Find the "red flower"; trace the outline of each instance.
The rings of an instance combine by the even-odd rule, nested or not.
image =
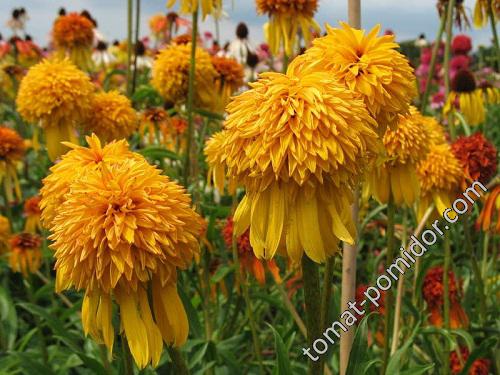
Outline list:
[[[478,180],[486,185],[496,173],[497,169],[497,151],[493,144],[486,139],[482,133],[477,133],[470,136],[458,138],[452,145],[452,150],[457,159],[459,160],[465,172],[466,176],[474,180]]]
[[[469,68],[470,61],[470,57],[466,55],[455,55],[457,56],[453,56],[450,62],[450,66],[451,70],[456,71]]]
[[[453,55],[458,55],[462,54],[464,55],[470,52],[472,48],[472,41],[470,37],[464,34],[459,34],[454,37],[451,46]]]
[[[460,347],[460,352],[462,360],[462,364],[456,351],[452,351],[449,356],[450,362],[450,369],[452,374],[455,375],[459,374],[463,369],[464,365],[467,361],[470,355],[469,350],[465,347]],[[469,369],[468,374],[471,375],[489,375],[489,369],[490,361],[483,358],[481,358],[474,361]]]
[[[487,197],[483,208],[477,220],[476,225],[476,229],[479,230],[480,228],[485,232],[491,230],[500,233],[500,185],[495,187]]]

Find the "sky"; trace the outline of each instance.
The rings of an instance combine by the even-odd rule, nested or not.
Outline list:
[[[116,39],[122,39],[126,37],[127,0],[0,0],[0,32],[7,38],[10,34],[6,24],[13,8],[22,6],[26,8],[30,17],[27,26],[27,32],[39,43],[43,44],[47,42],[53,20],[58,10],[62,6],[66,8],[68,12],[86,9],[97,19],[99,31],[110,41]],[[424,33],[428,39],[433,39],[438,28],[439,20],[435,5],[438,0],[361,0],[362,8],[362,28],[370,28],[380,22],[382,30],[389,29],[395,32],[398,41],[415,39],[420,33]],[[229,17],[221,21],[220,26],[221,39],[222,43],[233,39],[236,25],[242,20],[249,26],[251,39],[255,44],[263,41],[262,27],[268,17],[256,15],[254,0],[224,0],[224,8]],[[322,25],[326,23],[336,25],[339,20],[347,20],[347,0],[318,0],[319,6],[315,19]],[[141,0],[141,23],[140,34],[144,37],[148,32],[148,20],[153,14],[166,11],[166,0]],[[466,31],[473,39],[475,49],[479,44],[488,45],[491,37],[489,27],[481,30],[473,29]],[[214,21],[209,18],[201,24],[201,31],[210,31],[214,33],[215,27]],[[471,15],[475,0],[465,0],[465,6],[472,19]]]

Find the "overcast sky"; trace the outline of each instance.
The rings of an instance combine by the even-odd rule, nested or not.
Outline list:
[[[63,6],[69,11],[80,11],[87,8],[97,20],[99,25],[99,31],[108,39],[123,39],[126,35],[126,0],[0,0],[0,31],[5,37],[11,34],[5,25],[13,8],[23,6],[27,9],[30,19],[27,25],[28,33],[32,35],[37,42],[43,44],[47,42],[52,23],[59,7]],[[380,22],[383,30],[390,29],[396,33],[398,40],[414,39],[421,33],[425,33],[427,37],[433,39],[438,27],[439,20],[435,6],[437,0],[362,0],[362,23],[364,28],[370,28]],[[244,21],[249,25],[251,39],[256,43],[263,41],[262,27],[267,17],[257,16],[254,0],[224,0],[225,9],[230,18],[222,21],[220,26],[222,42],[232,39],[237,22]],[[326,22],[336,25],[339,20],[347,20],[347,0],[319,0],[319,8],[315,18],[322,25]],[[158,12],[165,12],[166,0],[142,0],[141,19],[141,35],[146,35],[148,31],[147,22],[150,16]],[[473,37],[475,46],[479,44],[489,44],[490,36],[490,30],[486,28],[482,30],[468,29],[467,33]],[[214,31],[214,25],[213,20],[209,19],[201,27],[202,31]],[[465,0],[465,6],[470,14],[474,5],[474,0]]]

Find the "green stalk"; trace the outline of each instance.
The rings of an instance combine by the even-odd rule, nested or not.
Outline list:
[[[483,246],[482,263],[481,268],[482,278],[486,280],[487,272],[488,255],[489,243],[489,232],[485,232],[484,235]],[[491,259],[495,259],[497,258],[493,258]]]
[[[187,366],[186,362],[182,354],[178,349],[174,347],[168,346],[168,352],[172,360],[174,367],[175,371],[174,373],[178,375],[189,375],[190,373]]]
[[[326,324],[329,315],[329,311],[331,299],[332,290],[333,282],[333,275],[335,266],[335,262],[336,258],[333,256],[327,260],[325,267],[323,285],[324,291],[322,295],[321,306],[321,328],[324,329],[326,328],[327,322]]]
[[[191,149],[193,141],[194,121],[193,115],[194,105],[195,79],[195,72],[196,64],[195,60],[196,56],[196,50],[198,27],[198,9],[192,13],[192,28],[191,53],[189,74],[188,93],[187,103],[186,107],[188,120],[188,128],[186,134],[187,139],[186,146],[186,152],[184,170],[184,185],[187,189],[189,183],[190,175]]]
[[[430,65],[426,83],[425,90],[422,97],[421,104],[421,112],[425,113],[426,108],[430,92],[431,86],[432,77],[434,76],[438,53],[440,45],[446,22],[446,11],[441,16],[440,24],[438,32],[435,41],[432,52]]]
[[[449,0],[448,3],[446,25],[446,37],[444,57],[444,67],[445,89],[445,96],[448,100],[451,89],[450,76],[451,45],[453,30],[453,16],[455,4],[455,0]],[[451,111],[448,115],[448,127],[450,132],[450,136],[453,141],[456,137],[456,133],[453,122],[453,114]]]
[[[128,343],[127,339],[124,334],[123,332],[121,336],[122,338],[122,351],[123,359],[124,371],[125,375],[134,375],[134,369],[133,360]]]
[[[391,322],[392,302],[393,298],[391,289],[386,291],[384,303],[385,308],[384,325],[384,340],[382,361],[381,374],[385,374],[389,359],[390,349]],[[394,242],[395,222],[395,205],[392,196],[389,198],[387,215],[388,219],[387,224],[387,241],[386,264],[387,267],[392,261],[394,256],[394,248],[395,240]]]
[[[493,12],[493,0],[489,0],[488,3],[488,14],[492,31],[493,37],[494,47],[496,51],[496,63],[497,71],[500,71],[500,48],[499,39],[496,27],[496,21],[495,16]]]
[[[449,287],[449,271],[451,263],[451,249],[449,237],[445,236],[444,241],[444,255],[443,278],[443,304],[444,328],[448,331],[450,328],[450,310]],[[449,354],[450,350],[447,339],[445,340],[444,349],[444,370],[443,368],[444,374],[449,374]]]
[[[126,91],[128,95],[130,95],[131,81],[131,65],[132,59],[131,61],[132,53],[132,32],[133,24],[132,26],[133,20],[132,22],[133,14],[133,0],[128,0],[127,5],[127,62],[126,77],[127,81],[126,86]]]
[[[132,96],[134,94],[136,86],[137,76],[137,61],[138,57],[137,52],[137,46],[139,41],[140,21],[140,14],[141,0],[136,0],[135,29],[135,35],[134,52],[133,71],[132,82],[132,86],[130,95]]]
[[[34,322],[37,328],[37,332],[39,340],[40,349],[42,354],[43,361],[47,366],[49,363],[49,357],[45,338],[43,334],[41,321],[37,315],[33,315]],[[33,278],[30,273],[29,278],[25,279],[26,285],[25,283],[29,302],[34,305],[37,305],[34,295]]]
[[[304,287],[304,293],[306,312],[307,340],[309,347],[312,347],[314,341],[322,335],[322,329],[320,320],[318,318],[318,313],[321,309],[320,300],[321,302],[321,297],[318,265],[314,262],[304,253],[302,257],[302,267]],[[308,375],[322,375],[322,360],[315,361],[309,360],[309,366]]]

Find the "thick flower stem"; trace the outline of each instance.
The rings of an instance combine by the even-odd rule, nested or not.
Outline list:
[[[128,343],[127,339],[123,333],[122,336],[122,353],[124,370],[124,374],[127,375],[134,375],[134,369],[133,360]]]
[[[444,255],[443,278],[443,304],[444,328],[448,331],[450,328],[450,309],[449,286],[449,272],[451,261],[451,249],[449,237],[444,237]],[[444,364],[443,368],[444,374],[449,374],[449,353],[450,349],[447,340],[445,340],[444,351]]]
[[[313,342],[322,335],[322,330],[321,323],[318,317],[321,307],[320,303],[321,297],[318,265],[304,254],[302,257],[302,267],[304,287],[304,293],[306,314],[307,336],[308,346],[312,349]],[[309,375],[322,375],[322,361],[320,360],[315,361],[309,360]]]
[[[126,91],[129,96],[131,92],[131,85],[131,80],[132,46],[133,12],[133,0],[128,0],[127,3],[127,57],[126,80]]]
[[[496,21],[495,16],[493,10],[493,0],[488,0],[488,16],[489,18],[492,31],[494,46],[496,53],[496,64],[497,72],[500,71],[500,47],[498,33],[496,27]]]
[[[175,374],[180,375],[189,375],[189,371],[185,360],[181,353],[177,348],[169,346],[168,348],[168,352],[172,360],[175,370]]]
[[[327,260],[324,273],[323,288],[324,291],[322,295],[321,306],[321,328],[325,329],[327,325],[327,321],[329,314],[329,309],[331,301],[332,290],[333,284],[333,276],[335,265],[335,257],[331,257]]]
[[[447,13],[443,12],[441,16],[440,24],[439,28],[434,44],[432,52],[430,64],[424,93],[423,92],[421,103],[421,112],[425,113],[426,108],[430,92],[432,80],[433,76],[434,77],[437,58],[442,37],[446,23]]]
[[[384,323],[384,341],[381,374],[385,374],[388,363],[390,351],[391,323],[391,313],[393,309],[392,303],[393,297],[391,289],[386,291],[384,303],[385,308]],[[388,219],[387,224],[387,240],[386,267],[392,262],[394,255],[394,248],[395,240],[394,236],[395,222],[395,205],[391,196],[388,203],[388,210],[387,215]]]
[[[130,95],[133,95],[135,91],[136,87],[137,79],[137,64],[138,54],[137,52],[139,39],[140,23],[140,14],[141,0],[136,0],[136,7],[135,22],[134,55],[133,67],[132,84]]]
[[[453,17],[455,5],[455,0],[448,0],[448,7],[446,11],[447,14],[446,19],[446,36],[444,56],[444,68],[445,90],[446,98],[448,99],[451,90],[450,75],[450,67],[451,49],[451,45],[453,33]],[[451,138],[453,141],[456,137],[456,133],[455,128],[453,122],[454,120],[452,110],[448,115],[448,126]]]
[[[194,111],[194,96],[195,86],[196,50],[198,27],[198,9],[192,13],[192,26],[191,49],[190,66],[189,73],[188,94],[186,107],[188,122],[188,128],[186,134],[186,152],[184,168],[184,185],[187,189],[189,183],[191,163],[191,150],[193,142],[194,124],[193,109]]]
[[[46,341],[42,329],[42,325],[40,320],[38,316],[34,315],[33,317],[37,330],[39,341],[40,348],[42,355],[43,360],[45,364],[49,364],[49,358]],[[33,279],[31,274],[30,276],[25,282],[28,299],[32,305],[37,305],[34,294]]]

